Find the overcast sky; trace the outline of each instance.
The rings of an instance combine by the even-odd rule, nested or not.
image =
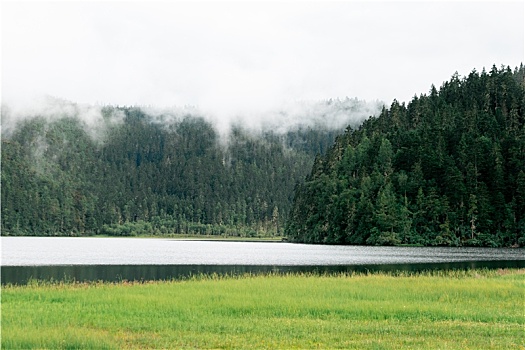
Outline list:
[[[493,64],[515,67],[524,61],[524,22],[525,10],[523,1],[467,2],[357,2],[353,1],[283,2],[154,2],[150,1],[126,2],[95,1],[81,2],[45,2],[1,1],[2,102],[29,101],[42,93],[76,102],[94,104],[176,106],[190,105],[221,114],[272,109],[290,101],[353,97],[369,100],[383,100],[389,105],[394,98],[408,102],[415,94],[428,93],[432,83],[438,87],[456,71],[463,76],[486,67],[489,71]]]

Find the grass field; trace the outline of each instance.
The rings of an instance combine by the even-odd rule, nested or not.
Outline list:
[[[35,283],[25,286],[7,286],[2,289],[2,349],[48,348],[52,349],[195,348],[319,348],[394,349],[405,348],[434,349],[525,349],[525,313],[524,305],[525,269],[485,270],[453,271],[393,275],[383,273],[327,276],[301,275],[277,275],[230,277],[204,276],[184,281],[140,283],[43,284]]]

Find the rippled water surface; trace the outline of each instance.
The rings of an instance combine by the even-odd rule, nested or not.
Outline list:
[[[456,269],[481,268],[525,267],[525,259],[522,249],[460,248],[370,247],[310,245],[283,243],[204,241],[192,241],[161,239],[119,238],[50,238],[28,237],[1,237],[2,247],[1,284],[24,284],[32,280],[118,281],[125,280],[160,280],[179,279],[198,274],[225,274],[306,272],[311,273],[329,273],[378,270],[384,271],[401,270]]]
[[[290,266],[313,265],[356,265],[434,263],[472,261],[484,261],[525,260],[524,249],[421,247],[384,247],[311,245],[287,243],[208,241],[195,241],[160,239],[126,238],[12,237],[1,237],[2,253],[1,262],[3,266],[74,265],[271,265]]]

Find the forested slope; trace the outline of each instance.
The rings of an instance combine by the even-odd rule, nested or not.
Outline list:
[[[275,132],[270,128],[250,132],[241,126],[232,127],[228,135],[220,135],[208,120],[198,115],[167,116],[151,115],[140,108],[122,107],[105,107],[102,111],[102,120],[93,125],[74,112],[24,118],[2,136],[1,210],[3,235],[86,235],[97,234],[120,235],[155,234],[178,234],[281,235],[292,202],[294,185],[302,181],[311,168],[315,155],[325,152],[344,128],[327,128],[303,125]],[[357,100],[348,100],[340,105],[353,106]]]
[[[296,188],[294,205],[285,232],[292,241],[316,243],[386,245],[412,244],[416,245],[485,246],[506,246],[525,245],[525,70],[522,64],[519,69],[493,67],[491,71],[473,72],[462,79],[456,74],[438,90],[433,85],[428,95],[415,96],[407,105],[395,101],[376,118],[372,117],[356,130],[348,128],[345,134],[339,137],[325,156],[318,157],[306,182]]]

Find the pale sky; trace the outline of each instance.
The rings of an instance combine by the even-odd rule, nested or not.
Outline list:
[[[366,100],[382,100],[389,105],[393,99],[408,102],[413,96],[428,92],[432,83],[438,87],[456,71],[463,77],[475,69],[489,71],[493,64],[515,67],[524,61],[524,2],[427,1],[419,2],[296,1],[230,2],[134,1],[72,1],[47,2],[1,1],[1,62],[2,102],[24,103],[40,95],[50,95],[75,102],[93,104],[175,106],[193,105],[216,114],[237,113],[273,109],[289,101],[353,97]]]

